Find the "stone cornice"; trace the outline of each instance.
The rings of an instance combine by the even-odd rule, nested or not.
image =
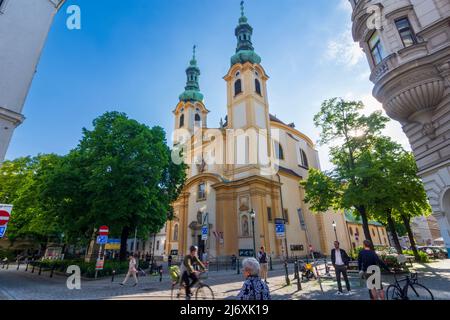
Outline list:
[[[25,117],[21,114],[8,109],[0,106],[0,117],[5,119],[11,122],[16,126],[20,125],[25,119]]]
[[[47,0],[51,3],[52,3],[53,6],[58,10],[62,7],[65,1],[66,0]]]
[[[217,190],[225,188],[233,188],[245,186],[256,183],[262,184],[269,187],[279,187],[281,184],[278,182],[264,177],[258,176],[253,176],[242,179],[228,182],[220,182],[213,185],[212,186],[213,188]]]

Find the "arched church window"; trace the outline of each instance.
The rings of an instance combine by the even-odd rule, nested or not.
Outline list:
[[[284,152],[282,147],[277,141],[273,142],[275,143],[275,154],[276,158],[280,160],[284,160]]]
[[[262,95],[261,90],[261,85],[259,80],[257,79],[255,79],[255,90],[257,94]]]
[[[177,223],[174,227],[173,237],[173,241],[178,241],[178,235],[179,227]]]
[[[199,114],[195,114],[195,122],[201,122],[201,118]]]
[[[244,237],[248,237],[250,235],[249,224],[249,220],[247,215],[242,215],[241,218],[241,235]]]
[[[239,77],[240,75],[240,71],[237,71],[235,75],[235,77]]]
[[[234,84],[234,88],[235,96],[236,96],[241,93],[242,93],[242,83],[241,79],[237,79],[239,80],[236,80]]]
[[[180,128],[184,126],[184,115],[183,113],[180,117],[179,126]]]
[[[304,150],[302,149],[300,149],[300,158],[301,166],[306,167],[304,168],[309,168],[309,165],[307,156]]]

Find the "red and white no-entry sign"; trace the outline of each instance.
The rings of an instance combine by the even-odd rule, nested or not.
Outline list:
[[[107,226],[101,226],[99,229],[99,235],[108,235],[109,233],[109,227]]]
[[[0,210],[0,226],[3,226],[7,224],[10,218],[10,213],[8,211],[1,209]]]

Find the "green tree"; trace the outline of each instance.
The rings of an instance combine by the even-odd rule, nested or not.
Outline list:
[[[24,157],[16,159],[12,161],[5,161],[0,168],[0,202],[14,205],[10,221],[8,225],[8,238],[12,243],[18,239],[26,239],[39,243],[43,249],[49,240],[59,239],[60,233],[60,228],[58,220],[43,204],[40,197],[46,177],[54,168],[60,160],[59,156],[52,154],[47,155],[40,155],[36,157]]]
[[[74,240],[91,239],[94,230],[101,225],[108,225],[112,235],[120,235],[121,241],[120,259],[125,259],[127,238],[134,229],[138,228],[140,238],[159,231],[172,212],[171,203],[177,198],[185,179],[185,165],[176,166],[171,162],[170,151],[166,143],[165,132],[159,127],[151,128],[128,118],[124,113],[108,112],[93,121],[93,130],[83,129],[83,137],[78,146],[65,157],[48,181],[46,197],[51,198],[49,202],[56,211],[56,215],[60,217],[70,239]]]
[[[354,209],[361,216],[365,238],[371,241],[371,236],[368,223],[369,219],[367,209],[368,204],[373,195],[368,185],[368,176],[362,174],[366,168],[359,166],[359,158],[366,150],[372,147],[374,139],[378,136],[389,120],[378,111],[368,116],[364,116],[360,112],[364,107],[363,102],[347,101],[340,98],[334,98],[324,102],[319,113],[314,118],[315,125],[321,129],[320,144],[333,144],[330,148],[331,161],[335,168],[329,172],[323,173],[311,170],[307,181],[301,182],[305,189],[305,200],[315,212],[324,211],[331,207],[338,209]]]
[[[374,140],[373,147],[367,150],[360,156],[358,166],[364,169],[359,176],[367,180],[368,186],[372,191],[370,201],[368,204],[368,210],[374,218],[386,224],[391,232],[398,253],[402,253],[402,249],[397,236],[397,230],[399,225],[403,225],[409,235],[414,254],[417,260],[419,258],[409,220],[413,217],[428,214],[431,210],[422,181],[418,178],[416,163],[412,154],[407,152],[398,144],[394,142],[388,137],[379,137]]]

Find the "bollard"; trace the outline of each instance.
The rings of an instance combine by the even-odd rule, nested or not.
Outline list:
[[[39,266],[39,270],[38,275],[41,275],[42,269],[42,265],[40,262]]]
[[[327,259],[326,256],[324,257],[325,265],[326,276],[330,276],[330,272],[328,271],[330,271],[327,263]]]
[[[29,271],[28,270],[29,263],[27,260],[26,269],[25,267],[25,272]]]
[[[9,268],[9,260],[6,265],[6,270],[10,269]]]
[[[54,263],[51,269],[50,276],[51,279],[53,276],[53,274],[55,269],[55,265]]]
[[[238,274],[240,274],[240,262],[239,257],[236,261],[237,273]]]
[[[17,261],[17,269],[15,270],[19,270],[20,265],[20,261]]]
[[[286,284],[288,286],[290,285],[290,281],[288,271],[288,264],[286,260],[284,264],[285,268],[285,272]]]
[[[35,268],[35,264],[33,262],[32,266],[32,270],[31,273],[34,273]]]
[[[270,255],[269,258],[270,271],[273,271],[272,257]]]
[[[116,270],[112,270],[112,277],[111,282],[115,282],[114,281]]]
[[[297,283],[297,291],[301,291],[302,289],[302,288],[299,272],[298,264],[298,260],[296,261],[297,265],[296,275]]]
[[[163,267],[161,266],[160,265],[159,271],[160,277],[159,281],[162,282],[163,271]]]
[[[298,260],[294,261],[294,280],[297,279],[298,275],[298,261],[296,261]]]

